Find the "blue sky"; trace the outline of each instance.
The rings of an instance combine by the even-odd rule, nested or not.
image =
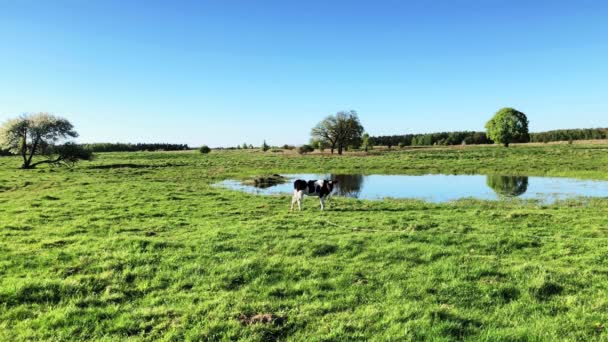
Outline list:
[[[496,0],[474,1],[285,1],[168,1],[0,0],[0,121],[24,112],[47,111],[69,118],[80,132],[82,142],[165,142],[229,146],[247,142],[258,146],[265,138],[270,144],[305,143],[312,126],[324,117],[340,110],[357,110],[367,131],[373,135],[459,130],[480,130],[496,110],[509,105],[528,114],[533,131],[563,128],[608,127],[608,1],[502,1]]]

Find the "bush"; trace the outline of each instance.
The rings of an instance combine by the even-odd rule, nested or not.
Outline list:
[[[306,144],[299,147],[298,148],[298,153],[300,154],[304,154],[309,153],[314,151],[314,148],[311,146]]]
[[[199,148],[199,152],[203,154],[207,154],[211,152],[211,149],[206,145],[204,145]]]

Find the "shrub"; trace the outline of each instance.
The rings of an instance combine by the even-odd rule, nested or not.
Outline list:
[[[207,145],[203,145],[199,148],[199,152],[203,154],[207,154],[211,152],[211,150]]]
[[[311,146],[306,144],[299,147],[298,148],[298,153],[300,154],[304,154],[309,153],[314,151],[314,148]]]

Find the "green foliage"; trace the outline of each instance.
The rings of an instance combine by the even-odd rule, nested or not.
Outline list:
[[[495,142],[502,144],[507,148],[511,143],[524,142],[529,142],[530,138],[528,128],[528,120],[525,114],[512,108],[501,108],[486,125],[487,133],[488,137]]]
[[[211,150],[207,145],[203,145],[199,148],[199,152],[203,154],[207,154],[211,152]]]
[[[19,171],[20,156],[0,158],[0,341],[81,340],[172,340],[319,341],[383,340],[422,341],[602,341],[607,337],[608,254],[605,233],[608,199],[569,200],[549,205],[519,200],[499,201],[462,200],[438,205],[414,200],[362,201],[334,196],[322,215],[314,198],[305,198],[305,211],[289,215],[290,195],[258,196],[219,188],[212,185],[228,177],[241,179],[258,174],[322,172],[361,173],[493,173],[563,176],[608,180],[606,145],[576,145],[525,146],[515,149],[468,147],[461,149],[424,149],[330,158],[316,154],[301,159],[289,155],[220,150],[200,159],[199,152],[160,152],[98,153],[94,161],[66,168]],[[357,181],[340,177],[340,182]]]
[[[373,144],[371,143],[369,134],[365,133],[362,138],[362,142],[361,147],[364,151],[369,152],[367,151],[373,150]]]
[[[530,133],[530,142],[545,142],[564,141],[587,140],[608,139],[608,128],[595,128],[593,129],[572,129],[556,130],[544,132],[536,133]]]
[[[79,161],[92,161],[94,158],[93,152],[85,148],[81,145],[76,144],[72,142],[70,142],[60,145],[54,145],[50,146],[46,154],[53,159],[49,163],[57,165],[61,165],[61,164],[72,167]]]
[[[297,152],[300,154],[306,154],[314,151],[314,149],[312,146],[305,144],[298,147]]]
[[[461,132],[455,131],[457,132],[443,132],[423,134],[411,134],[387,136],[382,136],[370,137],[370,144],[378,146],[398,146],[402,147],[409,146],[422,146],[445,145],[462,145],[463,143],[467,145],[478,144],[490,144],[493,142],[488,139],[484,132],[471,132],[465,131]]]

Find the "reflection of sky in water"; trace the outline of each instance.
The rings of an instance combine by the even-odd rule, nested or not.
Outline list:
[[[257,194],[291,194],[293,190],[293,180],[298,179],[312,180],[317,179],[337,179],[339,188],[334,191],[334,195],[343,195],[360,199],[407,198],[421,199],[433,202],[444,202],[464,198],[472,198],[494,200],[501,198],[497,193],[504,193],[505,188],[513,187],[513,184],[525,184],[526,177],[513,177],[474,175],[425,175],[421,176],[401,175],[338,175],[316,174],[291,174],[283,176],[289,177],[289,182],[264,189],[243,185],[239,181],[227,180],[216,185]],[[584,196],[593,197],[608,197],[608,181],[583,180],[564,178],[540,177],[528,177],[527,182],[527,190],[516,198],[526,199],[538,199],[549,202],[559,199],[564,199]],[[496,182],[503,186],[498,189]],[[496,191],[488,185],[492,184]],[[491,183],[489,177],[493,177]]]

